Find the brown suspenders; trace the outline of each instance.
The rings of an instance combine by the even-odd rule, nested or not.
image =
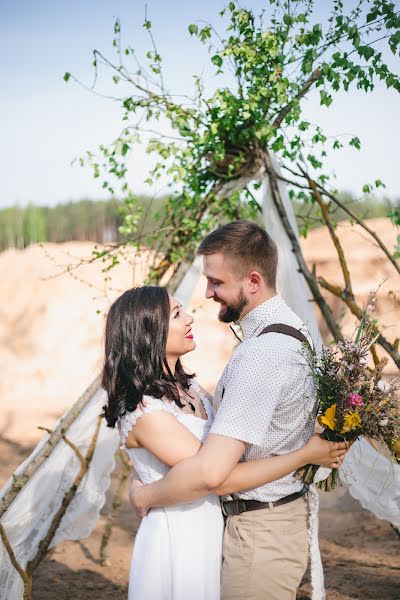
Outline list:
[[[271,332],[275,332],[279,333],[293,337],[302,342],[306,344],[311,349],[310,343],[304,334],[297,329],[291,326],[284,324],[279,323],[270,325],[263,329],[257,337],[264,334]]]
[[[303,343],[305,343],[310,350],[313,351],[310,343],[304,334],[297,329],[293,327],[286,324],[278,323],[276,324],[272,324],[263,329],[258,335],[257,337],[267,333],[274,332],[279,333],[290,336],[298,340]],[[221,397],[223,398],[225,391],[225,387],[223,387]]]

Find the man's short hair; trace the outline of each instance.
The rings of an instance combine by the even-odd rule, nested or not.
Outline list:
[[[275,289],[278,257],[277,246],[265,230],[255,223],[244,220],[239,220],[227,224],[213,231],[204,238],[199,247],[197,252],[200,256],[220,253],[231,262],[240,280],[253,270],[258,271],[263,277],[269,287]]]

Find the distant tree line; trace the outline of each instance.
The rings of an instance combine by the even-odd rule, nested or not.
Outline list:
[[[0,252],[11,247],[22,249],[32,244],[44,242],[50,242],[59,243],[73,240],[103,243],[110,243],[118,241],[122,237],[119,230],[123,222],[123,214],[121,202],[113,198],[105,201],[85,199],[78,201],[59,204],[55,206],[43,206],[29,205],[25,207],[14,206],[0,210]],[[163,199],[152,199],[145,197],[138,199],[137,205],[143,213],[142,220],[145,221],[144,234],[148,231],[155,222],[155,213],[160,209]]]
[[[120,240],[123,236],[120,231],[123,220],[120,201],[114,198],[106,201],[83,199],[79,201],[60,204],[51,207],[31,205],[20,207],[16,206],[0,210],[0,252],[11,247],[22,249],[32,244],[43,242],[90,241],[100,243],[111,243]],[[341,193],[341,201],[357,216],[362,218],[387,217],[400,209],[400,199],[395,202],[386,199],[380,200],[372,196],[368,196],[360,200],[348,193]],[[137,206],[141,212],[140,222],[144,234],[157,227],[156,216],[166,198],[151,198],[143,196],[138,199]],[[303,201],[293,200],[301,234],[305,236],[309,230],[321,225],[316,208],[306,197]],[[335,215],[336,222],[348,218],[342,210],[338,209]]]

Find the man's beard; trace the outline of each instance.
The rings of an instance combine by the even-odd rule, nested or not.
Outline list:
[[[218,315],[218,319],[223,322],[226,323],[234,322],[238,321],[243,310],[248,303],[248,301],[243,292],[243,290],[241,290],[236,301],[230,304],[226,303],[226,308],[221,308],[221,309]],[[220,299],[215,301],[222,301]]]

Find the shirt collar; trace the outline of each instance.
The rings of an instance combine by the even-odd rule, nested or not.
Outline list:
[[[257,306],[244,316],[238,323],[242,330],[244,340],[254,335],[261,325],[265,327],[276,322],[276,314],[282,306],[283,300],[278,292],[276,295]]]

